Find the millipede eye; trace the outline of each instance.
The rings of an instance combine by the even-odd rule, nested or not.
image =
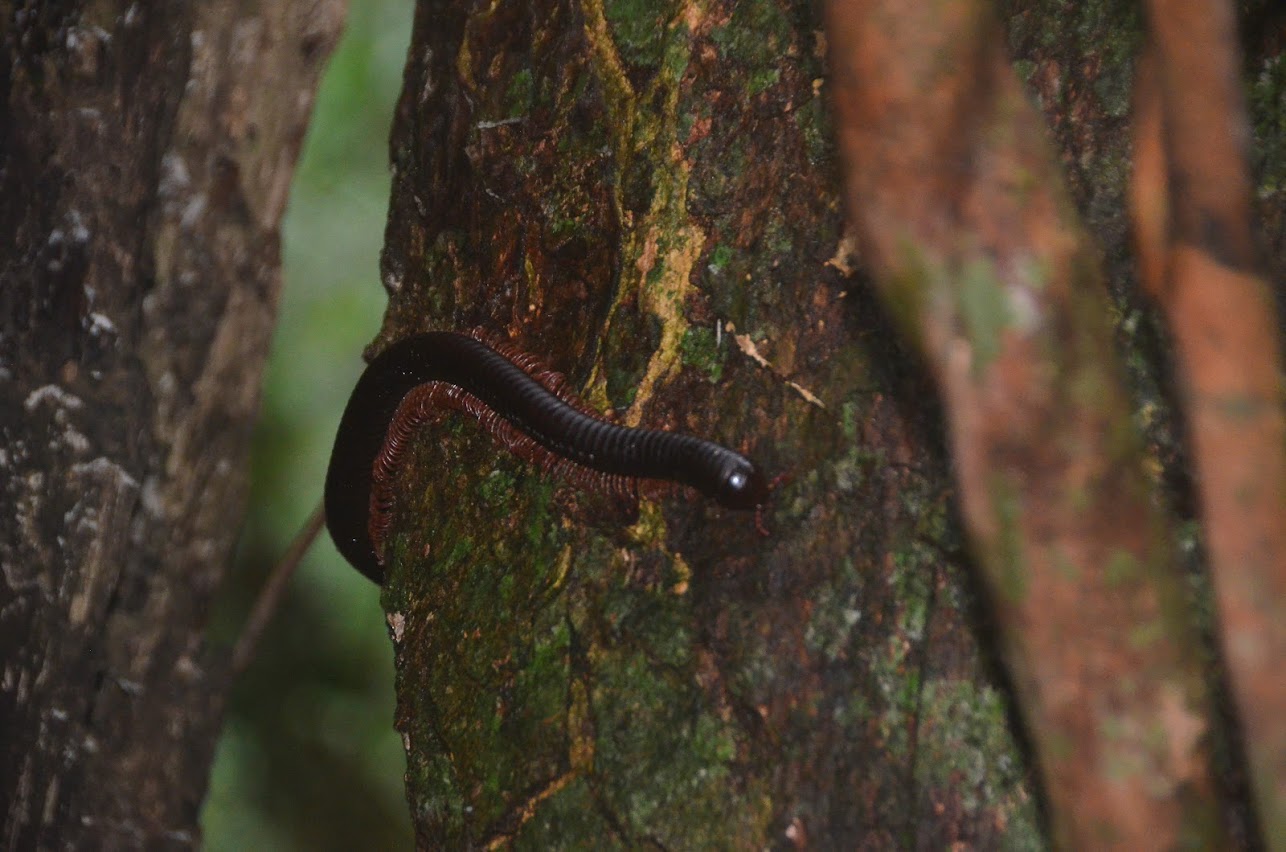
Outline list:
[[[744,510],[754,508],[766,498],[767,490],[761,474],[749,460],[738,455],[725,461],[717,480],[716,490],[712,495],[725,507]]]

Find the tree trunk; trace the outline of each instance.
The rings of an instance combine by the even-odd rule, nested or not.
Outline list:
[[[906,334],[922,350],[944,398],[963,515],[1021,713],[1030,733],[1050,808],[1052,835],[1062,848],[1223,846],[1212,762],[1205,738],[1211,708],[1201,675],[1195,621],[1186,607],[1171,524],[1154,498],[1111,342],[1110,313],[1096,253],[1067,195],[1041,116],[1025,98],[988,5],[968,0],[914,11],[877,0],[830,0],[827,11],[839,150],[846,167],[846,201],[865,257]]]
[[[543,479],[463,428],[427,439],[403,482],[385,602],[397,649],[400,728],[407,742],[409,795],[423,846],[486,845],[514,837],[530,845],[657,844],[666,847],[867,844],[878,847],[1042,842],[1037,800],[998,673],[978,639],[978,603],[963,564],[931,390],[903,351],[866,285],[849,277],[818,22],[807,7],[761,2],[702,7],[550,2],[420,6],[392,150],[397,174],[383,272],[392,300],[381,343],[421,328],[491,326],[570,375],[585,397],[624,422],[680,428],[731,443],[789,479],[775,493],[765,538],[750,520],[685,495],[644,503],[637,516]]]
[[[4,661],[0,685],[0,842],[7,848],[104,848],[192,845],[227,686],[226,665],[202,646],[206,612],[228,562],[244,507],[249,439],[279,288],[278,227],[321,68],[342,26],[343,2],[318,0],[268,5],[228,2],[194,4],[0,2],[0,488],[0,640]]]
[[[623,423],[679,428],[730,443],[781,475],[761,538],[750,520],[683,493],[643,503],[636,514],[542,477],[465,424],[432,429],[400,479],[384,602],[397,653],[399,727],[408,751],[408,797],[422,846],[667,846],[1037,847],[1078,836],[1069,807],[1095,776],[1066,773],[1144,770],[1126,786],[1143,798],[1152,769],[1171,787],[1156,814],[1190,837],[1219,837],[1213,780],[1234,794],[1223,824],[1244,840],[1249,827],[1239,764],[1212,764],[1196,738],[1208,720],[1179,575],[1164,575],[1175,533],[1147,496],[1158,458],[1168,496],[1184,498],[1189,481],[1161,366],[1167,354],[1134,295],[1124,207],[1130,86],[1141,21],[1124,7],[1082,20],[1060,3],[1006,3],[1001,10],[1020,74],[1040,101],[1070,176],[1066,202],[1048,157],[1030,175],[1065,224],[1080,213],[1105,251],[1106,288],[1095,248],[1076,236],[1076,298],[1061,304],[1077,359],[1105,396],[1089,418],[1051,424],[1084,427],[1090,463],[1107,466],[1124,488],[1086,491],[1097,520],[1072,532],[1123,536],[1082,540],[1101,616],[1060,609],[1063,632],[1013,633],[1026,582],[1068,583],[1046,564],[1006,589],[995,556],[1020,572],[1035,565],[1022,540],[973,539],[983,557],[975,575],[967,559],[935,393],[860,269],[898,270],[846,232],[832,123],[826,34],[815,3],[766,1],[698,3],[502,2],[420,3],[391,150],[395,174],[383,270],[391,308],[372,352],[414,331],[486,326],[569,375],[582,396]],[[1149,676],[1149,708],[1117,721],[1063,704],[1050,717],[1041,662],[1084,647],[1115,656]],[[1027,152],[1043,151],[1040,131],[1003,65],[986,65],[1013,112],[993,111],[996,145],[1019,125]],[[1113,330],[1128,357],[1136,407],[1149,413],[1146,457],[1140,455],[1110,342]],[[980,345],[1002,331],[982,273],[970,317]],[[1041,754],[1041,782],[994,648],[1003,648]],[[1102,767],[1056,753],[1063,724],[1105,758]],[[1102,681],[1110,665],[1076,688],[1133,702],[1126,684]],[[1114,764],[1095,738],[1120,721],[1129,741]],[[976,60],[1000,57],[1001,30],[980,27]],[[1280,171],[1281,133],[1269,122],[1259,150]],[[1110,777],[1094,814],[1125,820]],[[926,217],[960,201],[949,183],[924,203]],[[1259,195],[1266,222],[1281,222],[1281,192]],[[1169,753],[1152,756],[1154,730],[1133,728],[1160,719]],[[907,56],[895,51],[873,74],[898,74]],[[1268,42],[1247,64],[1279,57],[1282,45]],[[1132,591],[1127,602],[1100,586],[1107,579]],[[893,312],[915,322],[915,298]]]

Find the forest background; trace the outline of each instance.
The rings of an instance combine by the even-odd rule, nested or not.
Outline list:
[[[254,448],[251,502],[236,561],[213,628],[214,640],[230,644],[268,570],[317,503],[340,412],[362,367],[361,352],[376,331],[386,300],[376,281],[389,197],[388,134],[410,36],[413,3],[408,0],[367,0],[350,5],[343,38],[326,71],[295,179],[283,230],[284,288]],[[394,698],[392,658],[376,587],[348,566],[324,534],[307,555],[250,669],[234,693],[216,759],[202,821],[207,849],[411,848],[411,834],[402,777],[405,761],[392,721]]]

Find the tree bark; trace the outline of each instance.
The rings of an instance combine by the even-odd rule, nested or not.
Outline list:
[[[903,223],[893,175],[924,141],[904,135],[852,205],[858,229],[846,234],[828,97],[849,69],[828,70],[820,11],[808,2],[502,2],[419,5],[391,154],[396,171],[382,272],[391,307],[371,353],[413,331],[488,326],[567,373],[586,399],[626,423],[683,428],[728,442],[790,478],[774,495],[765,539],[748,522],[687,495],[644,502],[637,516],[542,478],[463,424],[426,434],[401,480],[384,599],[398,664],[398,724],[408,751],[408,794],[421,845],[841,847],[1042,846],[1051,841],[1140,841],[1253,839],[1237,763],[1215,765],[1199,739],[1212,722],[1191,612],[1171,553],[1181,536],[1151,496],[1158,483],[1184,518],[1192,512],[1181,427],[1169,404],[1164,341],[1135,291],[1126,215],[1130,91],[1142,20],[1124,4],[1069,13],[1064,3],[1001,4],[1018,79],[1003,60],[1003,32],[982,12],[937,54],[924,50],[941,23],[898,29],[906,5],[887,9],[883,61],[856,75],[888,97],[918,58],[957,57],[993,88],[961,76],[958,91],[977,99],[909,107],[888,138],[956,117],[967,126],[900,186],[915,189],[912,221],[942,219],[892,248],[879,229]],[[956,227],[967,239],[937,259],[967,284],[958,306],[969,344],[1027,384],[995,388],[1019,416],[1009,424],[971,395],[983,379],[943,358],[951,330],[920,325],[925,306],[904,279],[906,299],[885,313],[862,269],[896,278],[911,251],[935,252]],[[960,496],[981,556],[975,576],[965,556],[934,389],[888,316],[905,320],[947,398]],[[1019,358],[995,300],[1013,287],[1060,331]],[[1046,441],[1004,460],[988,443],[1029,416],[1049,427]],[[1280,170],[1281,140],[1268,105],[1256,120],[1263,166]],[[1269,243],[1281,247],[1282,193],[1259,192]],[[1010,206],[985,167],[1021,166],[1007,184],[1039,209]],[[1000,648],[1017,682],[1024,726],[991,648]],[[1016,78],[1041,105],[1057,147],[1050,148]],[[1058,496],[1077,462],[1091,487]],[[1130,398],[1114,358],[1113,336],[1127,357]],[[1265,40],[1251,60],[1270,64],[1282,46]],[[1050,293],[1005,276],[1047,274]],[[1028,234],[1031,267],[1008,264]],[[1053,364],[1059,379],[1031,382],[1030,369]],[[1133,438],[1132,412],[1145,421],[1147,445]],[[1024,744],[1030,727],[1040,763]]]
[[[1042,843],[1038,806],[998,674],[977,638],[976,602],[962,560],[931,393],[861,281],[850,279],[827,106],[820,24],[806,4],[742,3],[639,5],[587,2],[420,4],[392,148],[396,174],[383,267],[391,308],[376,348],[414,330],[489,325],[569,374],[583,395],[624,422],[686,428],[740,447],[791,480],[776,492],[764,539],[749,520],[684,495],[644,504],[636,516],[541,478],[464,427],[432,433],[402,481],[385,602],[397,650],[400,728],[407,744],[409,797],[422,846],[655,844],[667,847],[796,845],[889,847]]]
[[[863,251],[906,335],[922,349],[945,399],[952,453],[965,522],[997,624],[1001,648],[1039,761],[1056,843],[1071,848],[1219,847],[1223,844],[1211,757],[1203,741],[1211,708],[1201,674],[1195,620],[1186,608],[1171,528],[1154,497],[1111,342],[1108,303],[1095,252],[1067,197],[1041,117],[1026,101],[989,6],[966,0],[915,11],[879,2],[832,0],[827,11],[840,151],[846,167],[846,195]]]
[[[342,25],[343,3],[314,0],[268,5],[234,2],[192,4],[0,2],[0,463],[4,512],[0,513],[0,640],[4,661],[0,684],[0,837],[6,848],[102,848],[187,846],[198,842],[196,823],[227,688],[226,665],[203,647],[204,617],[227,564],[245,502],[249,440],[279,287],[278,226],[321,69]]]

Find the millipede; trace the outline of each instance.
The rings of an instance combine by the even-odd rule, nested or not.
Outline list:
[[[384,543],[392,517],[395,476],[417,431],[453,411],[473,417],[502,447],[546,472],[580,486],[635,500],[641,483],[660,482],[690,487],[730,509],[758,510],[768,498],[769,486],[759,468],[747,457],[717,443],[678,432],[620,426],[609,421],[577,398],[561,375],[545,368],[536,358],[476,330],[468,334],[441,331],[416,334],[392,344],[369,364],[357,383],[342,416],[327,473],[324,498],[326,525],[340,553],[357,569],[379,585],[384,579]]]

